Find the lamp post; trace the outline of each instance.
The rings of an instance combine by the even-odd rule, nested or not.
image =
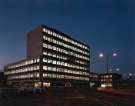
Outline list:
[[[108,54],[108,52],[105,56],[103,53],[100,53],[99,56],[99,58],[104,58],[102,57],[106,56],[106,72],[108,73],[109,72],[110,64],[110,57],[116,57],[117,55],[117,53]]]

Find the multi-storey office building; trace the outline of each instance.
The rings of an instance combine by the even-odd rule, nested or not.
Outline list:
[[[11,64],[5,66],[5,75],[7,76],[8,82],[9,83],[24,84],[31,85],[36,87],[41,86],[54,86],[61,85],[65,86],[70,85],[71,86],[81,85],[85,86],[89,85],[90,62],[90,50],[89,46],[83,43],[78,41],[63,33],[52,28],[50,28],[44,25],[41,25],[41,26],[28,33],[27,38],[27,58],[24,60]]]

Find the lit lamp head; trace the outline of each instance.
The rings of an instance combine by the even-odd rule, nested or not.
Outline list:
[[[121,69],[117,68],[116,67],[116,71],[119,71]]]
[[[117,55],[117,53],[113,53],[113,56],[116,57]]]
[[[103,58],[104,56],[103,52],[102,54],[101,52],[99,55],[99,58]]]
[[[133,74],[131,73],[129,73],[130,78]]]
[[[110,69],[109,68],[109,72],[112,72],[114,70]]]

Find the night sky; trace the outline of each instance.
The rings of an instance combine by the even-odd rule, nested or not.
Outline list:
[[[118,56],[110,59],[111,61],[111,67],[114,71],[116,68],[120,68],[120,73],[129,73],[131,72],[135,74],[135,4],[134,0],[0,0],[0,68],[2,71],[4,64],[5,64],[17,61],[22,59],[26,57],[26,35],[29,31],[38,26],[42,24],[46,24],[72,36],[72,37],[85,42],[91,46],[92,68],[93,72],[105,72],[106,66],[106,59],[104,58],[100,59],[98,56],[99,53],[108,53],[117,52]]]

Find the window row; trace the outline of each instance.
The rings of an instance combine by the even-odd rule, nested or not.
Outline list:
[[[7,69],[17,68],[23,66],[25,66],[36,63],[39,63],[39,58],[34,58],[36,59],[26,60],[25,61],[12,65],[8,66]]]
[[[48,56],[49,56],[60,59],[67,60],[67,56],[66,58],[65,56],[54,53],[46,51],[45,52],[44,50],[43,55]],[[76,63],[84,65],[87,65],[88,63],[83,61],[75,60]]]
[[[4,72],[5,74],[6,75],[18,73],[27,72],[38,70],[39,70],[39,66],[30,66],[28,67],[27,67],[19,69],[15,69],[8,71]]]
[[[75,53],[71,51],[68,51],[64,49],[54,46],[51,46],[53,45],[43,43],[43,47],[45,48],[52,49],[52,50],[60,52],[66,54],[77,57],[78,58],[84,59],[88,61],[89,61],[89,56],[85,56]]]
[[[39,73],[27,73],[29,74],[18,75],[8,76],[7,78],[8,80],[15,79],[19,79],[32,78],[38,78],[39,77]]]
[[[43,73],[43,78],[52,78],[65,79],[69,79],[80,80],[84,80],[89,81],[89,77],[75,76],[71,75],[67,75],[53,74],[47,73]],[[20,79],[33,78],[39,78],[39,73],[27,73],[29,74],[18,75],[8,76],[7,78],[8,80],[15,79]]]
[[[48,71],[61,72],[67,73],[80,75],[84,75],[89,76],[89,73],[88,72],[78,71],[70,70],[65,68],[61,68],[48,66],[43,66],[43,70]]]
[[[87,65],[88,63],[83,61],[75,60],[76,62],[83,65]]]
[[[112,82],[112,79],[101,79],[102,82]]]
[[[46,78],[52,78],[65,79],[69,79],[78,80],[82,80],[89,81],[89,77],[85,77],[77,76],[66,75],[54,74],[48,74],[50,73],[46,74],[48,73],[43,73],[43,77]]]
[[[43,58],[43,62],[46,63],[48,63],[56,65],[65,66],[66,67],[79,69],[84,70],[88,70],[88,68],[77,65],[70,64],[66,62],[53,60],[54,59]]]
[[[101,78],[112,78],[112,75],[103,75],[105,76],[101,76]]]
[[[48,34],[56,37],[60,39],[75,45],[79,47],[83,48],[87,50],[88,50],[90,49],[86,46],[82,44],[68,38],[64,36],[54,32],[55,31],[48,30],[50,29],[43,28],[43,32],[47,33]]]
[[[101,87],[105,88],[108,87],[112,87],[113,86],[112,83],[103,83],[102,82]]]
[[[43,38],[43,39],[58,45],[62,46],[66,48],[72,49],[74,51],[79,52],[86,55],[89,55],[89,53],[83,50],[79,49],[75,47],[62,42],[51,38],[44,35]]]
[[[49,56],[60,59],[67,60],[67,57],[60,55],[58,55],[58,54],[45,51],[44,50],[43,55]]]

